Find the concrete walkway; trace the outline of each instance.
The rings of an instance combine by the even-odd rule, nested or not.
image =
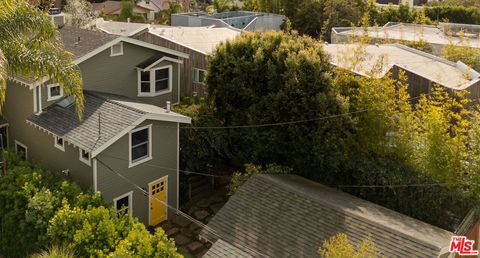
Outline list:
[[[180,252],[188,257],[202,257],[208,250],[211,246],[211,244],[205,241],[199,240],[198,235],[202,228],[198,225],[189,220],[183,216],[177,215],[160,225],[164,229],[166,234],[169,238],[173,237]],[[226,190],[222,188],[222,189],[211,193],[211,194],[201,199],[190,201],[190,203],[186,205],[184,211],[192,217],[206,225],[212,217],[223,207],[227,200]]]

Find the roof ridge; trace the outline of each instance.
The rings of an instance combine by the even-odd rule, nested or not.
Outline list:
[[[120,103],[119,102],[115,100],[109,99],[105,96],[104,95],[103,97],[101,92],[92,91],[88,91],[84,90],[84,93],[91,96],[101,99],[112,104],[117,105],[122,107],[139,113],[143,115],[149,113],[136,108]],[[128,99],[128,97],[113,94],[109,93],[104,93],[106,94],[110,94],[116,96],[122,97]]]
[[[311,180],[295,175],[279,175],[257,174],[256,176],[275,184],[276,187],[285,186],[280,189],[288,189],[288,191],[293,192],[302,196],[315,202],[324,204],[330,208],[353,217],[362,221],[372,224],[389,231],[392,230],[398,234],[408,239],[414,239],[425,245],[435,249],[441,250],[441,247],[434,244],[428,241],[425,241],[425,238],[421,238],[408,234],[403,231],[394,228],[384,223],[380,223],[376,220],[367,217],[363,217],[353,212],[340,208],[336,205],[322,199],[317,199],[312,197],[280,179],[281,176],[288,176],[297,178],[310,184],[314,184],[319,186],[323,189],[328,191],[335,192],[341,195],[347,195],[352,199],[370,204],[382,210],[384,210],[421,223],[430,227],[450,233],[450,232],[422,221],[393,210],[382,206],[367,200],[365,200],[345,192],[332,188]]]

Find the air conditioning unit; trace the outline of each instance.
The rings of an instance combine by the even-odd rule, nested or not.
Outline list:
[[[64,26],[65,24],[65,18],[64,14],[62,14],[58,8],[50,8],[48,14],[49,12],[49,16],[54,24],[55,24],[57,28],[60,28]]]

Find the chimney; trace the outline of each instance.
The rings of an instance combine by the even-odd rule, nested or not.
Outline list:
[[[170,101],[166,101],[166,113],[169,113],[171,110],[171,102]]]

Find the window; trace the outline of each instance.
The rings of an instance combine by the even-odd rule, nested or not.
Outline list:
[[[63,151],[65,151],[65,147],[64,140],[62,137],[56,136],[54,138],[54,146],[59,149]]]
[[[147,161],[152,158],[151,151],[151,141],[152,143],[151,134],[151,125],[146,126],[130,132],[129,138],[130,144],[130,167],[134,166]]]
[[[80,148],[79,151],[79,160],[88,165],[89,166],[91,166],[91,163],[90,152],[87,151]]]
[[[48,95],[47,97],[47,101],[51,101],[59,99],[59,98],[63,97],[63,88],[58,84],[52,84],[47,86]]]
[[[123,55],[123,42],[120,42],[116,44],[111,46],[111,56],[116,56]]]
[[[15,150],[17,155],[23,160],[27,160],[28,154],[28,148],[23,144],[17,141],[15,141]]]
[[[158,68],[151,69],[153,70],[144,71],[140,69],[138,71],[138,96],[157,96],[166,93],[171,92],[172,86],[172,65]]]
[[[195,68],[194,69],[194,76],[193,80],[195,83],[199,83],[204,84],[205,82],[205,76],[206,72],[207,71]]]
[[[120,213],[132,214],[132,196],[133,192],[130,192],[114,199],[113,201],[115,210]]]
[[[148,71],[141,71],[140,74],[140,92],[143,93],[149,93],[151,92],[150,88],[150,72]]]

